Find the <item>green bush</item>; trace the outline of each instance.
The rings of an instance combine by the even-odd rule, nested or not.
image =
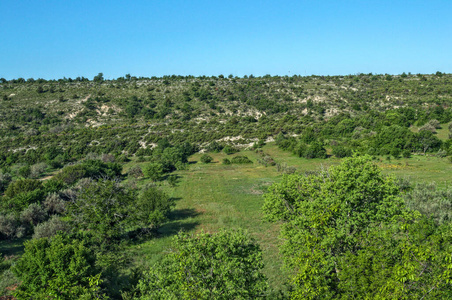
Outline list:
[[[21,283],[16,290],[14,294],[19,299],[30,299],[31,296],[36,299],[47,299],[50,295],[54,295],[61,299],[99,299],[102,295],[98,286],[100,274],[96,271],[94,253],[87,248],[82,241],[72,240],[57,235],[50,240],[44,238],[24,242],[25,250],[23,255],[17,263],[12,267],[13,273],[20,279]]]
[[[245,233],[241,231],[220,231],[219,233],[213,234],[202,233],[195,236],[180,233],[173,241],[172,250],[161,263],[154,266],[144,274],[144,278],[139,283],[138,288],[142,295],[140,299],[254,299],[264,297],[268,287],[265,276],[262,272],[263,265],[262,255],[259,245]]]
[[[342,146],[336,146],[332,148],[332,154],[338,158],[341,158],[348,157],[352,155],[352,151],[351,150],[346,148]]]
[[[44,188],[43,187],[42,182],[38,180],[32,179],[20,179],[22,180],[18,180],[11,182],[5,192],[5,195],[10,198],[12,198],[17,195],[21,193],[24,193],[33,191]]]
[[[150,163],[145,165],[142,169],[144,176],[149,177],[151,180],[156,181],[160,180],[164,173],[163,166],[161,163],[156,162],[152,162]]]
[[[133,217],[138,223],[139,227],[145,228],[154,229],[160,226],[166,220],[169,213],[174,204],[171,198],[164,192],[159,190],[155,187],[149,187],[144,189],[138,198],[135,206],[136,210]]]
[[[231,163],[236,164],[248,164],[253,162],[246,156],[236,156],[231,159]]]
[[[223,152],[228,155],[229,155],[239,152],[239,150],[231,146],[228,145],[223,148]]]
[[[207,154],[203,154],[200,159],[202,163],[208,164],[209,163],[213,161],[213,158],[209,155]]]
[[[34,229],[33,239],[45,238],[49,238],[54,236],[60,232],[65,233],[69,231],[69,226],[66,222],[62,221],[60,217],[59,217],[55,215],[50,218],[50,219],[35,226]]]

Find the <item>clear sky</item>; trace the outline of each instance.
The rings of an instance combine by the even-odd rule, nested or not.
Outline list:
[[[343,75],[361,73],[433,73],[437,71],[452,73],[452,0],[390,0],[365,0],[255,1],[147,0],[118,1],[20,0],[0,0],[0,76],[9,79],[21,77],[53,79],[82,76],[91,78],[101,71],[106,79],[112,79],[129,73],[133,76],[192,75],[280,75]]]

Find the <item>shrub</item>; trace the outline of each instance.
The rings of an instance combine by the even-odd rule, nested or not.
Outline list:
[[[32,165],[30,168],[30,178],[38,178],[45,172],[47,168],[47,164],[45,163],[39,163]]]
[[[212,142],[211,142],[207,148],[208,153],[209,152],[213,152],[217,153],[221,151],[223,148],[223,146],[218,143],[219,142],[214,141]]]
[[[411,151],[407,149],[406,149],[402,152],[402,156],[405,158],[410,158],[411,156]]]
[[[435,119],[433,119],[429,121],[428,124],[436,129],[441,129],[441,126],[439,121]]]
[[[143,168],[143,173],[145,176],[150,178],[151,180],[156,181],[160,180],[163,175],[163,166],[161,163],[153,162],[152,163],[146,164]]]
[[[26,166],[21,167],[17,172],[18,175],[24,178],[29,178],[31,173],[31,169],[29,165],[24,165]]]
[[[6,215],[0,214],[0,234],[2,238],[6,238],[10,239],[16,237],[21,237],[25,234],[25,230],[21,225],[19,220],[16,215],[16,214],[11,213]]]
[[[174,203],[170,197],[164,192],[159,190],[155,187],[146,187],[139,196],[135,206],[136,210],[134,217],[140,227],[151,229],[154,229],[160,226],[166,220],[169,213]]]
[[[320,142],[316,141],[317,142],[313,142],[306,150],[305,154],[305,158],[311,159],[314,158],[325,158],[327,157],[326,150]]]
[[[58,295],[58,299],[98,299],[96,295],[100,295],[100,290],[98,286],[100,275],[96,273],[94,254],[85,246],[83,242],[76,240],[69,240],[58,235],[49,240],[44,238],[32,240],[25,242],[25,251],[22,257],[12,268],[13,273],[20,279],[21,283],[15,292],[15,296],[21,299],[29,299],[31,294],[35,299],[47,299],[49,295]]]
[[[436,129],[434,125],[433,127],[432,125],[428,123],[429,124],[426,124],[419,128],[419,132],[424,131],[429,131],[433,133],[436,133]]]
[[[203,154],[200,159],[201,161],[202,162],[206,164],[207,164],[213,161],[213,159],[210,155],[206,154]]]
[[[64,182],[66,184],[71,185],[75,183],[78,180],[86,176],[87,172],[86,171],[82,165],[74,165],[72,166],[68,166],[64,168],[57,174],[53,177],[53,179]]]
[[[143,176],[143,172],[140,166],[138,165],[133,166],[129,171],[128,174],[133,177],[136,178]]]
[[[445,189],[447,190],[438,189],[435,183],[428,184],[422,183],[424,184],[416,184],[412,190],[403,197],[408,208],[416,210],[429,217],[432,217],[436,222],[441,223],[452,221],[452,189]]]
[[[8,173],[4,173],[0,172],[0,193],[2,193],[7,187],[8,186],[12,179],[11,175]]]
[[[134,195],[129,191],[120,186],[117,182],[109,180],[104,180],[94,181],[93,180],[84,182],[80,181],[83,185],[79,187],[80,191],[77,196],[76,200],[69,208],[69,212],[72,224],[75,228],[85,231],[89,236],[93,237],[96,242],[109,244],[113,240],[119,238],[125,231],[133,217],[132,210],[138,209],[134,203]]]
[[[9,211],[11,211],[20,212],[31,204],[34,203],[39,203],[43,200],[45,196],[45,192],[43,190],[39,189],[33,191],[21,193],[16,195],[12,198],[6,199],[5,203],[3,203],[5,209]]]
[[[49,238],[55,236],[58,232],[62,232],[64,233],[69,231],[69,227],[67,223],[61,220],[61,218],[55,215],[50,218],[50,219],[35,226],[34,230],[33,239],[45,238]]]
[[[351,156],[352,155],[352,151],[351,150],[346,148],[342,146],[334,146],[332,150],[332,154],[338,158],[342,158]]]
[[[231,163],[231,162],[228,158],[224,158],[222,161],[223,164],[226,165],[230,165]]]
[[[47,214],[43,207],[39,204],[35,203],[32,203],[24,210],[20,213],[20,218],[21,222],[32,227],[46,220],[47,218]]]
[[[59,214],[63,214],[66,210],[66,202],[56,193],[52,193],[48,195],[43,203],[43,205],[46,211],[49,215]]]
[[[242,231],[220,231],[219,233],[213,234],[202,233],[195,236],[180,233],[173,241],[172,250],[161,263],[157,264],[144,274],[144,278],[140,281],[138,288],[143,296],[139,299],[254,299],[263,297],[268,287],[265,276],[262,272],[263,265],[260,247],[255,241]]]
[[[223,152],[228,155],[233,154],[239,152],[239,150],[231,146],[228,145],[223,148]]]
[[[248,164],[253,162],[246,156],[236,156],[231,159],[231,163],[238,164]]]
[[[32,179],[24,179],[20,180],[17,180],[10,183],[6,191],[5,190],[5,195],[10,198],[12,198],[17,195],[21,193],[29,192],[34,191],[43,187],[42,182],[38,180]]]

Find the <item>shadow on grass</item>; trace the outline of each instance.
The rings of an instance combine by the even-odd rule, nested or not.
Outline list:
[[[194,209],[190,208],[184,209],[177,209],[171,212],[169,218],[169,222],[165,224],[158,229],[158,237],[166,237],[176,235],[179,231],[183,231],[187,232],[192,230],[197,227],[200,223],[197,221],[191,221],[187,222],[187,218],[188,219],[194,218],[200,215],[200,213]]]
[[[180,231],[184,231],[187,232],[192,230],[197,227],[200,223],[197,221],[192,221],[187,219],[194,218],[201,214],[194,209],[188,208],[186,209],[177,209],[171,212],[168,218],[168,222],[164,224],[157,229],[152,229],[140,228],[130,231],[126,235],[127,239],[131,239],[129,241],[136,244],[150,239],[157,238],[169,237],[175,235]]]
[[[18,256],[23,254],[24,252],[24,244],[23,246],[24,241],[31,239],[29,238],[19,238],[21,239],[6,240],[0,241],[0,253],[6,256]]]

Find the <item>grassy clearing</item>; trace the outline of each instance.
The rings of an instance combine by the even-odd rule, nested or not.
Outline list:
[[[197,154],[191,157],[190,170],[177,172],[181,179],[176,187],[162,186],[170,195],[176,199],[176,206],[170,222],[159,230],[160,237],[134,246],[129,250],[137,256],[136,264],[141,265],[148,265],[161,258],[170,243],[171,239],[179,230],[183,230],[196,233],[202,230],[206,232],[214,232],[222,228],[244,228],[260,243],[264,253],[265,271],[273,288],[281,286],[287,276],[285,272],[281,270],[282,262],[277,247],[280,241],[278,240],[279,226],[264,221],[261,209],[263,202],[262,195],[270,184],[280,177],[275,167],[265,167],[256,163],[257,155],[251,151],[244,151],[239,155],[246,155],[255,163],[243,165],[224,165],[219,162],[227,156],[221,153],[213,154],[214,162],[209,164],[204,164],[199,161],[201,155]],[[145,180],[139,183],[143,184]]]
[[[226,157],[230,158],[234,156],[221,153],[209,153],[214,159],[212,163],[204,164],[200,162],[201,154],[195,154],[190,159],[190,169],[186,171],[178,171],[179,181],[176,187],[172,188],[165,184],[161,185],[170,195],[176,199],[176,206],[170,222],[163,226],[159,231],[159,237],[133,246],[128,249],[136,259],[135,264],[148,266],[160,259],[170,245],[171,239],[179,230],[183,230],[196,233],[201,231],[214,232],[222,228],[245,228],[260,244],[264,252],[265,270],[272,288],[280,288],[288,274],[281,270],[282,262],[278,249],[279,239],[279,226],[264,221],[261,209],[263,202],[263,194],[272,183],[278,181],[283,175],[274,167],[266,167],[257,163],[258,155],[253,151],[242,151],[236,155],[246,155],[255,163],[243,165],[222,165],[222,160]],[[385,174],[394,174],[395,176],[408,178],[413,182],[437,182],[440,187],[447,187],[452,181],[452,164],[445,158],[415,156],[408,159],[388,160],[381,158],[376,162],[382,169]],[[340,160],[335,158],[310,160],[297,157],[289,152],[282,151],[273,144],[264,146],[263,151],[273,157],[277,163],[285,164],[296,167],[298,171],[312,171],[338,164]],[[138,181],[139,185],[147,184],[147,180],[143,179]],[[135,163],[131,162],[125,170]]]

